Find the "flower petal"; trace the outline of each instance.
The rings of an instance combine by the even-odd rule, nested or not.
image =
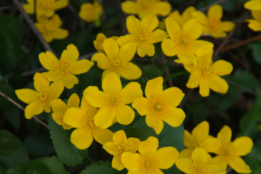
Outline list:
[[[182,63],[187,65],[190,64],[195,64],[197,61],[197,57],[191,52],[189,52],[185,51],[187,52],[182,51],[181,53],[180,50],[177,54],[178,57]]]
[[[139,11],[138,4],[135,2],[130,1],[126,1],[122,3],[121,2],[121,7],[123,12],[129,14],[135,14],[139,13]]]
[[[185,94],[180,89],[176,87],[171,87],[169,88],[165,90],[164,90],[162,94],[165,99],[166,103],[171,106],[175,107],[179,105],[183,98]]]
[[[235,139],[232,144],[233,144],[236,149],[237,155],[240,156],[244,156],[251,152],[253,146],[253,142],[251,138],[247,137],[240,137],[236,139]]]
[[[49,87],[50,82],[41,74],[39,73],[35,73],[34,78],[33,76],[34,82],[34,87],[38,93],[39,92],[40,92],[45,89],[48,89]]]
[[[127,125],[131,123],[134,119],[135,115],[135,113],[131,107],[127,105],[121,105],[123,106],[119,106],[116,110],[116,116],[117,122],[123,125]]]
[[[203,121],[197,125],[192,131],[192,136],[196,138],[196,140],[198,140],[200,142],[204,141],[208,136],[209,134],[209,123],[207,121]]]
[[[118,154],[117,147],[114,143],[115,142],[108,142],[103,145],[103,149],[105,149],[109,154],[113,155],[117,155]]]
[[[154,153],[156,154],[159,144],[159,142],[157,138],[151,136],[147,138],[147,140],[141,142],[138,149],[140,154],[142,155],[145,154],[149,153],[154,154]]]
[[[116,145],[127,144],[127,138],[126,133],[122,130],[120,130],[114,133],[112,139],[113,137],[113,143]]]
[[[223,15],[223,9],[221,5],[214,5],[210,7],[208,11],[208,16],[209,18],[213,18],[221,20],[221,19]]]
[[[192,153],[194,150],[194,148],[185,148],[187,149],[182,150],[179,156],[179,158],[187,158],[191,159]]]
[[[126,24],[128,32],[132,34],[137,34],[141,31],[141,27],[140,20],[135,17],[136,16],[130,15],[132,16],[127,17]]]
[[[75,93],[73,93],[69,98],[67,102],[68,107],[79,107],[80,101],[80,100],[79,96]]]
[[[115,155],[114,157],[113,155],[112,163],[112,167],[118,170],[123,170],[124,168],[124,166],[121,161],[121,156]]]
[[[173,40],[171,39],[167,39],[163,40],[163,41],[161,45],[162,50],[165,55],[171,57],[171,56],[175,56],[179,51],[178,51],[176,46],[175,45]]]
[[[155,54],[155,48],[153,44],[152,43],[144,42],[145,43],[141,43],[138,47],[137,45],[137,54],[141,57],[145,57],[143,56],[147,55],[151,57]]]
[[[18,89],[20,90],[15,90],[15,92],[18,98],[25,103],[29,104],[30,103],[38,99],[38,93],[35,91],[31,89]]]
[[[192,159],[194,163],[199,163],[197,162],[204,163],[206,164],[208,160],[208,153],[202,148],[196,148],[192,153]]]
[[[148,126],[153,128],[156,133],[156,134],[160,134],[164,126],[162,119],[158,116],[156,115],[147,115],[146,118],[146,122]]]
[[[63,51],[61,56],[60,60],[64,60],[66,61],[73,62],[77,61],[78,57],[79,57],[79,53],[77,47],[73,44],[69,44],[66,49],[66,50]]]
[[[77,129],[72,132],[70,140],[77,148],[82,150],[87,148],[91,145],[93,141],[93,137],[92,132],[85,128],[79,128],[81,129]]]
[[[84,122],[83,121],[85,117],[86,119],[86,113],[79,108],[69,108],[66,112],[64,116],[63,121],[67,124],[76,128],[82,128],[84,126]]]
[[[147,115],[148,114],[148,110],[147,108],[149,104],[149,103],[148,99],[147,99],[143,97],[141,98],[135,99],[132,105],[132,107],[136,109],[141,116]]]
[[[215,164],[223,169],[226,169],[228,164],[227,161],[227,159],[225,157],[221,156],[215,156],[213,159],[213,164]]]
[[[173,166],[177,159],[179,155],[179,153],[176,148],[172,147],[163,147],[158,150],[156,154],[156,158],[158,162],[160,170],[161,169],[168,169]]]
[[[229,87],[226,81],[227,80],[225,80],[220,77],[216,75],[211,75],[208,79],[208,81],[210,89],[211,89],[216,92],[224,94],[227,93]]]
[[[209,173],[215,173],[222,174],[226,174],[226,170],[221,168],[222,167],[220,167],[216,165],[208,165],[209,171]]]
[[[163,91],[163,79],[162,77],[159,77],[155,78],[151,80],[148,81],[146,85],[145,92],[146,96],[148,99],[154,96],[157,96],[162,95]]]
[[[105,40],[104,39],[103,46],[104,50],[106,53],[106,54],[109,58],[113,58],[118,56],[119,54],[119,47],[117,43],[114,39],[110,38],[109,38]]]
[[[176,164],[177,168],[183,172],[186,173],[194,173],[193,166],[194,168],[194,165],[192,161],[190,160],[192,159],[183,158],[179,158],[178,160],[177,158]]]
[[[52,115],[53,120],[59,125],[64,125],[63,118],[64,114],[63,116],[63,113],[59,112],[53,112]]]
[[[102,81],[102,88],[105,93],[113,91],[121,91],[122,89],[122,85],[120,80],[118,76],[114,73],[108,73],[110,74],[106,75]]]
[[[99,108],[104,106],[106,103],[106,96],[104,92],[100,91],[99,91],[98,87],[94,86],[90,86],[86,88],[83,93],[84,97],[91,105],[95,107],[99,107]]]
[[[187,130],[184,130],[184,146],[186,147],[190,147],[193,145],[191,143],[194,138]]]
[[[203,148],[208,152],[216,152],[220,147],[220,143],[218,139],[216,138],[210,137],[206,139],[201,145],[202,149]]]
[[[162,115],[161,118],[167,123],[171,126],[174,127],[179,127],[181,125],[185,118],[185,114],[183,110],[182,109],[169,106],[169,109],[167,113],[165,114],[167,115]]]
[[[200,37],[202,33],[202,24],[199,23],[196,19],[192,18],[193,19],[188,20],[184,25],[182,29],[182,33],[187,33],[194,39],[196,39]],[[190,29],[194,28],[193,29],[193,30]]]
[[[141,69],[136,65],[130,62],[126,62],[119,70],[119,72],[120,76],[121,76],[126,79],[128,80],[132,80],[137,79],[141,77],[142,73]]]
[[[75,76],[71,74],[67,73],[68,74],[64,75],[62,79],[61,79],[64,85],[67,89],[71,89],[75,86],[74,85],[79,83],[78,78]]]
[[[208,79],[203,77],[202,79],[201,77],[200,83],[200,87],[199,85],[200,91],[199,92],[202,97],[206,97],[209,96],[209,91],[210,89]]]
[[[259,0],[253,0],[246,2],[244,5],[245,8],[249,10],[261,10],[261,1]]]
[[[111,69],[107,69],[103,71],[102,76],[102,81],[104,78],[105,77],[109,74],[111,73],[115,73],[118,77],[120,80],[120,75],[118,71],[118,70]]]
[[[63,8],[67,6],[68,4],[68,0],[57,0],[59,1],[55,1],[54,4],[54,8],[55,10]]]
[[[133,152],[133,153],[137,151],[140,143],[142,142],[137,138],[133,138],[131,137],[127,139],[127,144],[130,148],[131,146],[131,152]]]
[[[73,74],[82,74],[87,72],[94,64],[93,62],[85,59],[81,60],[80,60],[72,63],[72,69],[70,73]]]
[[[104,144],[108,142],[112,141],[113,132],[108,129],[97,129],[99,130],[95,130],[93,133],[93,136],[95,140],[99,143],[103,145]]]
[[[164,31],[160,29],[156,29],[155,31],[151,33],[149,37],[148,42],[153,43],[162,42],[166,37],[167,39],[167,33]]]
[[[33,102],[26,106],[25,111],[25,115],[26,119],[31,119],[33,116],[38,115],[43,112],[44,108],[44,105],[41,104],[40,101],[36,100],[38,101],[33,101]]]
[[[104,69],[108,69],[110,66],[110,62],[108,58],[102,53],[96,53],[92,56],[91,60],[94,61],[96,61],[99,68]]]
[[[94,122],[96,126],[102,129],[106,129],[110,126],[111,126],[116,115],[116,113],[114,109],[113,108],[104,106],[104,107],[101,108],[94,117]]]
[[[121,58],[126,62],[128,62],[132,60],[136,52],[136,43],[132,42],[130,43],[128,43],[124,45],[120,48],[119,54],[119,58]]]
[[[214,47],[213,43],[206,41],[201,40],[197,40],[195,41],[193,46],[195,51],[194,51],[197,56],[202,56],[212,51],[213,51],[213,47]]]
[[[47,72],[43,72],[42,75],[48,79],[50,81],[58,81],[62,79],[63,77],[64,76],[60,73],[56,71],[51,70]]]
[[[222,22],[221,25],[222,30],[225,31],[230,31],[234,29],[235,28],[235,24],[233,22],[225,21],[227,22]]]
[[[152,15],[148,15],[143,18],[142,17],[141,24],[141,29],[149,33],[150,33],[154,30],[156,29],[159,24],[159,22],[156,16],[151,14]]]
[[[200,23],[205,24],[207,23],[208,19],[204,13],[200,11],[195,11],[191,12],[191,15],[200,22]]]
[[[176,39],[177,36],[181,33],[181,29],[177,22],[173,19],[171,17],[167,17],[169,18],[165,18],[167,19],[165,20],[167,33],[168,33],[171,39]]]
[[[128,43],[135,42],[137,41],[136,35],[126,34],[128,35],[121,36],[121,37],[117,39],[117,43],[121,46],[122,46]]]
[[[65,103],[60,99],[55,99],[51,101],[50,105],[52,109],[53,112],[63,112],[63,110],[67,107]]]
[[[215,74],[219,76],[222,76],[227,75],[231,73],[233,69],[233,65],[230,63],[226,61],[222,60],[219,60],[214,63],[213,64],[211,67],[213,67],[214,71]]]
[[[235,158],[230,158],[228,161],[229,166],[237,172],[240,173],[251,173],[251,169],[250,168],[242,159],[243,158],[237,157],[233,157]]]
[[[156,14],[163,16],[167,16],[170,12],[171,11],[171,7],[170,3],[161,1],[157,1],[155,8],[152,10],[154,10]]]
[[[221,143],[230,143],[231,141],[232,133],[231,129],[227,126],[226,125],[224,126],[223,127],[218,134],[217,137]]]
[[[80,109],[86,113],[88,113],[89,116],[94,116],[96,114],[97,110],[97,108],[90,105],[86,99],[84,98],[83,97],[81,101],[81,105]]]
[[[261,31],[261,23],[259,21],[253,20],[246,20],[249,22],[248,27],[252,29],[254,31]]]
[[[54,54],[48,51],[45,53],[43,52],[39,54],[39,60],[43,67],[47,69],[48,70],[53,70],[55,65],[58,61],[58,60]]]
[[[202,78],[202,72],[200,71],[192,71],[192,72],[186,85],[188,88],[197,88],[199,86],[201,78]]]
[[[33,14],[34,12],[34,5],[30,4],[23,4],[22,6],[24,10],[25,10],[27,14]]]
[[[140,84],[137,82],[132,82],[128,83],[122,90],[121,93],[124,97],[124,104],[128,104],[133,102],[135,99],[140,98],[141,98],[143,94],[142,93],[144,92],[142,92]]]
[[[62,93],[64,89],[64,86],[62,82],[60,81],[55,81],[57,82],[53,82],[50,86],[50,89],[52,96],[53,99],[58,98]]]
[[[69,34],[68,30],[63,29],[59,28],[58,28],[52,33],[53,37],[53,38],[58,39],[62,39],[66,38]]]
[[[124,167],[125,167],[130,171],[135,171],[139,170],[141,162],[142,162],[142,158],[140,154],[137,153],[125,152],[121,155],[121,162],[123,163]]]

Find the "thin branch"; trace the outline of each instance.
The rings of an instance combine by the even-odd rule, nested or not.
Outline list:
[[[164,54],[162,52],[162,56],[163,64],[166,64],[167,61]],[[170,76],[170,72],[168,67],[166,67],[165,72],[166,72],[166,76],[169,77]],[[168,82],[170,87],[173,87],[173,84],[172,79],[169,79]]]
[[[221,4],[227,1],[228,0],[219,0],[215,2],[199,10],[199,11],[203,11],[203,12],[207,11],[210,7],[217,4]]]
[[[90,156],[87,156],[86,158],[93,163],[97,162],[90,157]]]
[[[0,95],[4,98],[10,102],[23,111],[25,110],[22,106],[8,96],[2,92],[0,90]],[[48,126],[41,120],[35,116],[33,118],[38,122],[48,129]]]
[[[240,89],[241,89],[246,92],[255,96],[260,97],[261,97],[261,94],[255,93],[255,92],[240,85],[236,83],[229,80],[226,80],[228,83],[229,84],[234,86]]]

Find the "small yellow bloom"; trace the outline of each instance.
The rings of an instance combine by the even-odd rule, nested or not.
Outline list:
[[[50,20],[45,16],[42,16],[37,18],[38,22],[39,23],[35,23],[36,28],[37,28],[42,35],[46,42],[50,42],[54,39],[63,39],[67,37],[69,33],[67,32],[69,31],[61,28],[59,28],[62,24],[62,22],[58,15],[55,14]]]
[[[249,10],[261,10],[261,0],[251,0],[247,2],[244,4],[244,7]]]
[[[135,100],[132,105],[138,112],[142,116],[146,115],[146,122],[148,126],[153,128],[157,134],[160,134],[164,126],[163,121],[164,121],[173,127],[177,127],[181,125],[185,117],[185,114],[183,110],[179,108],[176,108],[180,103],[185,94],[177,87],[171,87],[163,91],[163,77],[158,77],[148,81],[145,89],[145,93],[147,98],[142,97]]]
[[[55,10],[57,10],[66,7],[68,4],[69,0],[36,0],[36,8],[37,16],[43,16],[50,17],[54,14]],[[26,13],[30,14],[34,14],[35,5],[34,4],[35,0],[25,0],[29,3],[28,4],[24,4],[23,7],[26,12]]]
[[[108,73],[113,72],[117,74],[120,78],[120,76],[126,79],[131,80],[137,79],[141,76],[142,72],[138,66],[130,62],[133,58],[135,54],[136,50],[136,46],[135,43],[130,43],[125,45],[120,48],[119,47],[119,46],[115,40],[111,38],[107,39],[103,42],[103,48],[105,53],[95,53],[92,57],[91,61],[96,61],[98,65],[98,67],[105,70],[102,75],[103,79]]]
[[[112,167],[118,170],[120,170],[124,169],[124,167],[121,161],[121,157],[123,153],[128,152],[130,152],[135,153],[138,149],[139,143],[140,145],[140,140],[137,138],[133,138],[131,137],[127,139],[125,132],[122,130],[118,131],[113,134],[113,141],[105,143],[103,146],[104,149],[113,156],[112,165]]]
[[[93,41],[93,43],[95,47],[95,48],[98,52],[105,53],[103,46],[103,43],[106,38],[107,40],[107,38],[103,33],[99,33],[96,38],[97,39]],[[110,38],[115,39],[113,40],[117,41],[118,37],[119,36],[114,36]]]
[[[97,108],[93,107],[83,98],[82,99],[80,108],[76,108],[72,107],[67,110],[63,119],[64,122],[69,125],[75,128],[77,128],[72,132],[71,137],[71,142],[79,149],[85,149],[89,147],[92,143],[93,142],[93,138],[99,143],[103,145],[104,144],[110,141],[112,141],[113,132],[107,129],[103,129],[97,126],[94,122],[94,117],[97,112]]]
[[[211,52],[203,56],[199,57],[198,56],[198,61],[194,68],[190,68],[191,72],[190,71],[191,74],[189,79],[186,85],[189,88],[196,88],[199,86],[200,90],[199,92],[202,97],[206,97],[210,95],[209,94],[210,89],[211,89],[216,92],[224,94],[227,92],[229,86],[228,85],[226,81],[219,76],[222,76],[227,75],[231,73],[233,69],[233,68],[232,64],[228,62],[223,60],[219,60],[214,63],[212,63],[212,56],[213,52]]]
[[[50,82],[41,74],[37,72],[34,76],[34,87],[36,91],[35,91],[31,89],[23,89],[15,90],[15,92],[18,98],[22,101],[28,104],[29,104],[25,109],[25,116],[27,119],[31,119],[34,115],[38,115],[44,111],[48,113],[51,111],[50,107],[50,103],[53,99],[57,99],[60,96],[64,89],[62,82],[53,82],[50,86]]]
[[[122,154],[121,161],[126,168],[127,168],[129,172],[127,173],[132,174],[133,173],[142,174],[163,174],[163,172],[159,169],[168,169],[172,166],[173,166],[179,155],[179,152],[173,147],[165,147],[158,149],[159,142],[157,138],[153,137],[149,137],[148,139],[140,143],[138,148],[139,154],[137,153],[126,152]]]
[[[70,89],[76,84],[78,84],[78,80],[76,76],[73,75],[75,74],[79,74],[86,73],[92,67],[94,63],[90,61],[85,59],[77,61],[79,54],[78,49],[72,44],[71,44],[67,46],[67,50],[64,50],[59,61],[52,53],[48,51],[45,53],[40,53],[39,55],[39,59],[42,66],[48,70],[50,70],[48,72],[44,72],[43,74],[48,80],[53,81],[59,81],[61,80],[66,88]]]
[[[211,34],[214,38],[218,38],[225,37],[228,35],[224,32],[227,32],[232,31],[234,29],[235,25],[233,22],[229,22],[229,21],[222,22],[221,19],[223,15],[223,10],[222,6],[218,5],[214,5],[210,7],[208,11],[208,16],[206,16],[203,12],[199,11],[192,12],[192,16],[196,18],[203,26],[203,34]]]
[[[81,9],[79,13],[80,18],[86,21],[87,22],[94,22],[98,20],[101,16],[103,12],[102,6],[95,0],[94,3],[95,4],[89,3],[85,3],[81,5]]]
[[[148,15],[152,14],[155,15],[166,16],[170,13],[171,9],[171,5],[167,2],[164,2],[160,0],[136,0],[135,2],[128,0],[121,4],[122,10],[124,13],[131,14],[138,14],[138,15],[141,19]]]
[[[112,125],[116,117],[116,121],[124,125],[128,125],[133,121],[135,114],[132,108],[127,105],[133,102],[137,98],[142,97],[142,91],[139,83],[135,82],[129,82],[122,90],[122,85],[120,80],[118,76],[114,73],[110,73],[106,75],[102,81],[102,88],[104,92],[100,91],[96,86],[90,86],[86,88],[83,92],[84,96],[87,100],[92,106],[100,108],[97,114],[95,115],[94,120],[95,124],[101,128],[105,129]]]
[[[168,15],[172,18],[179,24],[180,28],[182,28],[184,24],[185,23],[190,19],[194,17],[191,14],[191,12],[196,11],[195,7],[191,6],[187,8],[186,8],[182,14],[181,16],[179,12],[179,11],[176,10]]]
[[[176,164],[177,168],[186,174],[226,174],[226,170],[216,165],[212,164],[212,159],[210,155],[203,149],[202,148],[198,148],[194,150],[192,154],[192,159],[188,158],[179,158],[176,162]]]
[[[194,128],[191,134],[186,130],[184,132],[184,146],[187,148],[183,150],[180,155],[181,158],[190,158],[191,156],[191,155],[196,148],[203,148],[205,151],[210,152],[215,152],[220,146],[220,144],[217,138],[216,138],[209,136],[209,126],[208,122],[204,121],[203,121]]]
[[[213,162],[218,165],[224,169],[226,169],[228,165],[237,172],[240,173],[251,173],[251,169],[249,167],[243,160],[240,156],[244,156],[251,152],[251,150],[253,146],[253,141],[248,137],[242,137],[236,138],[232,143],[231,141],[232,133],[231,129],[227,126],[224,126],[220,131],[217,136],[217,137],[221,144],[220,147],[215,153],[217,156],[213,158]]]
[[[127,19],[127,27],[129,34],[120,37],[117,41],[118,42],[120,46],[124,45],[128,43],[132,43],[132,42],[136,43],[137,48],[137,52],[140,57],[144,57],[145,55],[152,56],[155,54],[155,48],[153,44],[159,42],[163,41],[167,37],[167,33],[164,31],[160,29],[155,29],[158,27],[159,23],[157,17],[153,15],[149,15],[149,16],[144,17],[141,21],[133,16],[129,16]]]
[[[177,56],[180,60],[182,63],[187,64],[196,63],[197,60],[196,55],[201,56],[213,50],[213,46],[214,46],[211,42],[200,40],[196,40],[201,36],[202,32],[202,25],[194,19],[191,19],[186,22],[182,28],[182,30],[176,21],[170,17],[168,17],[165,21],[168,34],[169,34],[170,38],[163,40],[161,47],[165,55],[169,56],[173,56],[177,55]]]
[[[72,107],[79,107],[80,101],[80,99],[76,93],[73,93],[68,100],[67,105],[60,99],[54,99],[50,104],[51,107],[53,112],[52,115],[53,120],[59,125],[62,125],[64,129],[70,129],[73,127],[71,126],[70,126],[63,121],[63,118],[67,110]]]
[[[261,31],[261,10],[257,10],[259,11],[251,11],[252,15],[254,19],[249,19],[245,21],[249,22],[248,27],[252,29],[254,31]]]

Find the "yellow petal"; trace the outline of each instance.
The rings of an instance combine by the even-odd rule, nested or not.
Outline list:
[[[127,125],[130,124],[133,120],[135,116],[135,113],[132,108],[127,105],[121,105],[123,106],[118,106],[116,110],[116,116],[117,122],[123,125]]]
[[[121,2],[121,7],[123,12],[129,14],[135,14],[139,13],[139,9],[137,3],[135,2],[130,1],[126,1],[122,3]]]
[[[15,90],[15,92],[18,98],[25,103],[29,104],[30,103],[36,100],[37,100],[38,96],[38,93],[36,91],[29,89],[18,89],[20,90]]]
[[[68,30],[63,29],[59,28],[58,28],[52,33],[53,37],[53,38],[58,39],[65,39],[69,34]]]
[[[94,117],[94,121],[95,125],[96,125],[100,128],[102,129],[106,129],[110,126],[112,125],[113,121],[116,116],[116,113],[114,109],[113,108],[104,106],[104,107],[101,108]]]
[[[167,39],[163,40],[163,41],[161,45],[162,50],[165,55],[171,57],[171,56],[175,56],[178,52],[177,47],[175,47],[174,41],[171,39]]]
[[[220,167],[216,165],[208,165],[209,171],[209,173],[224,174],[226,174],[226,170],[221,168],[222,167]]]
[[[124,97],[124,104],[128,104],[133,102],[136,98],[141,98],[143,92],[142,92],[140,84],[137,82],[132,82],[128,83],[122,90],[121,93]]]
[[[67,106],[66,105],[61,99],[55,99],[51,101],[50,105],[52,109],[53,112],[63,112],[64,110],[64,108],[65,110]]]
[[[141,25],[139,19],[138,19],[134,16],[132,16],[134,15],[127,17],[126,24],[128,32],[132,34],[139,34],[139,33],[141,30]]]
[[[171,106],[175,107],[179,105],[183,98],[185,94],[180,89],[176,87],[171,87],[169,88],[165,90],[164,90],[162,94],[165,99],[166,103]]]
[[[191,6],[190,6],[184,10],[182,14],[182,17],[183,21],[187,21],[192,18],[191,12],[192,13],[194,11],[196,11],[195,7]]]
[[[120,80],[118,76],[114,73],[108,73],[110,74],[106,75],[102,81],[102,87],[103,91],[107,93],[107,92],[116,91],[121,91],[122,89],[122,85]]]
[[[181,32],[181,28],[180,27],[176,21],[170,17],[169,17],[165,20],[167,32],[169,35],[171,39],[175,39]]]
[[[200,23],[205,24],[207,23],[208,19],[204,13],[200,11],[195,11],[191,12],[191,15],[199,21]]]
[[[117,147],[114,143],[115,142],[108,142],[103,145],[103,149],[105,149],[109,154],[113,155],[117,155],[118,154]]]
[[[227,126],[226,125],[224,126],[223,127],[218,134],[217,137],[221,143],[230,143],[231,141],[232,133],[231,129]]]
[[[173,166],[179,155],[179,153],[176,148],[172,147],[163,147],[158,150],[156,154],[156,158],[159,164],[159,168],[162,169],[168,169],[172,166]]]
[[[227,161],[227,159],[225,157],[221,156],[215,156],[213,159],[213,164],[215,164],[222,168],[222,169],[226,169],[228,164]]]
[[[126,62],[128,62],[132,60],[135,55],[136,51],[136,47],[137,47],[136,43],[132,42],[133,43],[128,43],[124,45],[120,48],[119,55],[119,57],[125,61]]]
[[[108,69],[110,66],[110,62],[108,58],[102,53],[96,53],[92,56],[91,60],[94,61],[96,61],[99,68],[104,69]]]
[[[85,123],[83,121],[86,117],[86,113],[79,108],[69,108],[66,112],[64,116],[63,121],[67,124],[76,128],[81,128],[83,127]]]
[[[112,139],[113,137],[113,143],[118,146],[119,145],[123,144],[127,144],[127,140],[126,133],[122,130],[120,130],[114,133]]]
[[[179,156],[179,158],[187,158],[191,159],[192,153],[194,150],[194,148],[185,148],[187,149],[182,150]]]
[[[217,31],[215,32],[211,32],[212,36],[215,38],[220,38],[228,36],[227,35],[225,32],[221,31]]]
[[[164,31],[160,29],[156,29],[156,30],[152,32],[149,36],[148,42],[153,43],[162,42],[166,37],[167,39],[167,33]]]
[[[150,33],[154,30],[156,29],[159,24],[159,22],[156,16],[151,14],[152,15],[144,16],[146,17],[142,18],[141,23],[141,29],[148,32],[149,33]]]
[[[69,98],[67,102],[67,105],[70,107],[79,107],[80,101],[80,100],[79,96],[75,93],[73,93]]]
[[[221,20],[221,19],[223,15],[223,9],[221,5],[214,5],[210,7],[208,11],[208,16],[209,18],[213,18]]]
[[[26,106],[25,111],[25,115],[26,119],[31,119],[34,115],[38,115],[43,112],[44,108],[44,105],[41,104],[40,101],[36,100],[38,101],[33,101],[33,102]]]
[[[163,91],[163,79],[162,77],[159,77],[155,78],[151,80],[148,81],[146,85],[145,92],[146,96],[148,99],[154,96],[157,96],[162,95]]]
[[[104,39],[103,46],[104,50],[106,53],[106,55],[110,58],[114,58],[118,56],[119,52],[119,47],[117,43],[114,39],[109,38],[105,40]]]
[[[117,39],[117,43],[121,46],[122,46],[128,43],[135,42],[137,41],[137,39],[135,35],[134,35],[126,34],[128,35],[122,36],[121,37]]]
[[[124,166],[121,161],[121,156],[115,155],[114,157],[113,155],[112,163],[112,167],[118,170],[119,170],[119,171],[124,169]]]
[[[182,32],[188,33],[193,39],[196,39],[200,37],[202,33],[202,24],[199,23],[196,19],[192,18],[193,19],[188,20],[184,25],[182,29]],[[193,30],[190,29],[193,28]]]
[[[202,72],[200,71],[192,71],[192,72],[188,81],[186,85],[188,88],[197,88],[199,86],[201,78],[202,78]]]
[[[208,153],[202,148],[196,148],[192,153],[192,159],[194,163],[200,163],[198,162],[205,164],[207,163],[208,157]]]
[[[141,98],[135,99],[132,105],[132,107],[136,109],[141,116],[147,115],[148,114],[148,110],[147,108],[149,104],[149,103],[148,99],[147,99],[143,97]]]
[[[232,144],[233,144],[236,149],[237,155],[240,156],[244,156],[251,152],[253,145],[253,140],[252,142],[251,138],[247,137],[240,137],[236,139],[235,139]]]
[[[158,116],[156,115],[147,115],[146,118],[146,122],[148,126],[153,128],[156,133],[156,134],[160,134],[164,126],[162,119]]]
[[[82,60],[80,60],[72,63],[72,69],[70,73],[73,74],[82,74],[87,72],[92,67],[94,63],[91,61],[84,59]]]
[[[54,4],[54,9],[57,9],[55,10],[60,9],[66,7],[68,4],[68,0],[58,0],[60,1],[55,1]]]
[[[132,80],[140,78],[140,77],[142,74],[142,72],[140,68],[136,65],[130,62],[126,62],[119,70],[120,77],[121,75],[124,78],[128,80]]]
[[[176,165],[178,169],[185,173],[194,173],[193,166],[194,168],[194,165],[192,161],[191,160],[191,159],[184,158],[180,158],[176,161]]]
[[[111,73],[115,73],[118,77],[120,80],[120,75],[118,71],[119,70],[109,69],[105,69],[107,70],[103,71],[102,78],[103,81],[104,77],[105,77],[109,74]]]
[[[153,44],[152,43],[145,42],[141,43],[138,47],[137,45],[137,53],[140,57],[144,57],[146,55],[150,56],[150,57],[154,55],[155,53],[155,48]]]
[[[246,20],[249,22],[248,27],[252,29],[254,31],[261,31],[261,22],[254,20]]]
[[[63,51],[61,56],[60,60],[66,60],[70,62],[74,62],[77,61],[78,57],[79,57],[79,53],[77,47],[73,44],[69,44],[67,47],[67,49]]]
[[[233,22],[222,22],[221,25],[222,30],[225,31],[230,31],[234,29],[235,25]]]
[[[51,70],[47,72],[43,72],[42,75],[48,79],[50,81],[58,81],[62,79],[63,77],[64,76],[60,73],[56,71]]]
[[[254,19],[256,19],[258,22],[260,20],[261,14],[261,10],[253,10],[255,11],[251,11],[251,13]]]
[[[166,16],[170,13],[171,9],[171,7],[170,3],[161,1],[157,1],[155,8],[152,10],[155,10],[155,13],[162,16]]]
[[[228,161],[229,166],[237,172],[240,173],[251,173],[251,169],[249,167],[242,159],[243,158],[237,157],[233,157],[235,158],[230,158]]]
[[[63,117],[64,115],[60,112],[59,112],[54,113],[53,111],[52,116],[53,120],[59,125],[64,125],[65,123],[63,121]]]
[[[200,83],[200,87],[199,85],[200,91],[199,92],[202,97],[206,97],[209,96],[209,92],[210,88],[209,86],[208,79],[206,78],[201,78]]]
[[[124,167],[125,167],[130,171],[135,171],[139,170],[141,162],[142,162],[142,158],[140,154],[136,153],[126,152],[124,152],[121,157],[121,162],[123,163]]]
[[[70,140],[77,148],[82,150],[87,148],[91,145],[93,141],[93,137],[92,132],[85,128],[79,128],[81,129],[77,129],[72,132]]]
[[[35,73],[34,78],[33,76],[34,82],[34,87],[36,90],[36,91],[40,92],[45,89],[48,89],[49,87],[49,83],[50,83],[43,75],[39,73]]]
[[[182,27],[184,23],[184,22],[179,12],[180,11],[175,10],[175,11],[169,14],[169,17],[173,18],[179,25],[181,27],[182,29]]]
[[[156,154],[158,148],[159,142],[157,138],[151,136],[147,138],[147,140],[141,142],[138,149],[140,154],[142,155],[150,153],[151,154]]]
[[[23,5],[22,6],[24,10],[25,10],[27,14],[33,14],[34,12],[34,5],[30,4],[25,4]]]
[[[213,51],[213,47],[214,47],[213,43],[206,41],[200,40],[196,40],[194,43],[193,48],[194,46],[195,54],[198,56],[202,56],[212,51]]]
[[[197,139],[200,143],[201,142],[207,138],[209,134],[209,123],[207,121],[203,121],[197,125],[192,131],[192,136],[196,138],[196,141]]]
[[[174,108],[176,107],[169,106],[169,109],[167,113],[165,114],[167,115],[161,115],[161,118],[167,123],[171,126],[173,127],[177,127],[180,126],[185,118],[185,114],[183,110],[179,108]]]
[[[81,107],[80,107],[82,111],[85,111],[83,112],[88,113],[88,115],[92,116],[96,114],[97,110],[97,108],[90,105],[90,103],[88,103],[88,101],[83,97],[81,101]]]
[[[92,106],[97,107],[103,107],[106,103],[106,96],[104,92],[100,91],[99,91],[98,87],[94,86],[90,86],[88,87],[84,90],[83,94],[85,98]]]
[[[43,67],[47,69],[48,70],[53,70],[55,65],[58,61],[58,60],[51,52],[47,51],[48,52],[44,53],[43,52],[39,54],[39,60]]]
[[[191,147],[192,146],[191,143],[194,138],[193,137],[187,130],[184,130],[184,146],[187,147]]]
[[[71,89],[75,86],[74,85],[79,83],[78,80],[79,79],[75,76],[71,74],[67,73],[68,74],[64,75],[62,79],[61,79],[64,85],[67,89]]]
[[[58,98],[62,93],[64,89],[63,83],[60,81],[56,81],[58,82],[54,82],[50,85],[50,89],[52,96],[53,99]]]
[[[230,63],[226,61],[222,60],[219,60],[215,62],[215,64],[214,62],[212,66],[214,69],[214,73],[219,76],[222,76],[227,75],[231,73],[233,69],[233,65]]]
[[[103,145],[104,144],[108,142],[112,141],[113,132],[107,129],[97,129],[99,130],[95,130],[93,133],[93,136],[95,140],[99,143]]]
[[[220,77],[216,75],[213,75],[209,77],[208,80],[209,85],[210,89],[211,89],[216,92],[224,94],[228,92],[227,91],[229,87],[226,81]]]
[[[139,145],[141,141],[137,138],[133,138],[131,137],[127,139],[127,145],[132,148],[131,149],[130,148],[131,152],[136,152],[138,149]]]
[[[261,1],[259,0],[253,0],[246,2],[244,5],[245,8],[249,10],[261,10]]]
[[[210,137],[206,139],[201,145],[202,149],[203,148],[208,152],[215,152],[219,149],[220,145],[219,139]]]
[[[181,51],[177,52],[177,55],[181,62],[185,64],[195,64],[197,61],[197,57],[191,52],[182,52],[184,51],[180,52]]]

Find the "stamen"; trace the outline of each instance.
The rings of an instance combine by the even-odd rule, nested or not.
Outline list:
[[[58,72],[63,75],[64,75],[70,72],[72,68],[71,62],[69,62],[65,60],[59,60],[61,61],[57,62],[57,64],[56,64],[54,69],[56,69],[54,70]]]
[[[38,94],[38,98],[40,101],[40,103],[48,103],[48,102],[51,98],[51,96],[49,90],[44,90],[39,93]]]
[[[130,150],[129,146],[123,143],[121,143],[121,144],[117,146],[117,151],[119,156],[120,155],[124,152],[126,152],[130,151]]]
[[[148,40],[149,36],[150,35],[146,32],[148,31],[140,31],[140,32],[137,36],[138,41],[142,43],[142,42],[146,42]]]

